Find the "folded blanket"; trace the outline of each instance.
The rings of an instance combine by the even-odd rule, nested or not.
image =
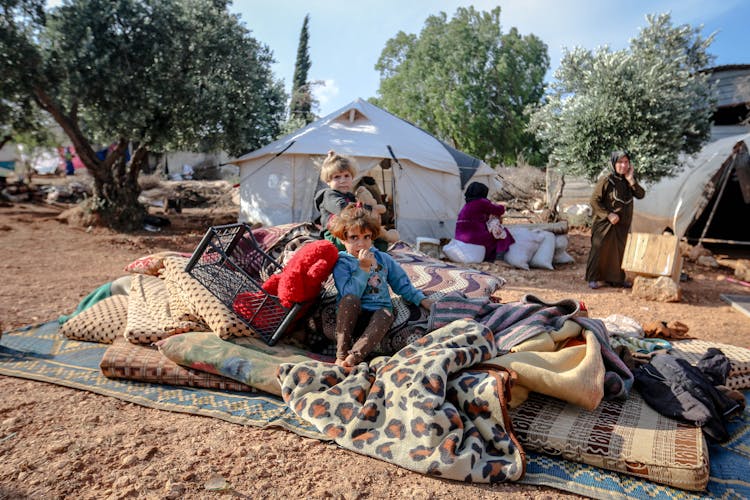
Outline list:
[[[625,346],[630,352],[647,353],[651,353],[657,350],[668,350],[672,348],[672,344],[668,340],[653,338],[639,338],[613,333],[610,332],[609,336],[610,344],[613,349],[619,346]]]
[[[519,480],[525,472],[525,456],[512,431],[506,405],[511,376],[507,371],[479,364],[497,355],[497,348],[491,332],[475,321],[459,320],[426,335],[389,358],[379,358],[369,367],[362,362],[348,375],[338,366],[313,361],[295,365],[281,364],[279,371],[282,396],[296,414],[310,422],[345,448],[422,473],[456,480],[486,483]]]
[[[625,399],[633,384],[633,374],[614,352],[609,344],[608,334],[601,320],[576,316],[580,306],[578,302],[568,299],[553,303],[548,303],[532,295],[527,295],[519,302],[503,304],[498,304],[482,298],[468,298],[460,294],[449,294],[436,302],[432,308],[429,322],[431,328],[438,328],[460,318],[470,318],[484,325],[494,333],[496,345],[499,354],[504,354],[523,343],[543,333],[562,330],[567,320],[574,321],[584,329],[590,331],[599,343],[601,356],[605,371],[603,381],[604,399]]]
[[[514,371],[518,378],[518,385],[514,385],[512,392],[512,407],[515,408],[525,401],[529,390],[554,397],[589,410],[594,410],[604,398],[604,367],[599,342],[591,331],[582,331],[585,343],[563,347],[559,350],[545,351],[529,351],[513,352],[491,359],[488,363]]]
[[[468,298],[460,293],[447,295],[436,302],[431,311],[428,329],[439,328],[457,319],[471,318],[481,323],[494,332],[498,350],[507,352],[516,345],[540,333],[561,328],[566,320],[574,316],[579,310],[579,303],[571,299],[549,304],[534,296],[528,294],[519,302],[500,304],[491,302],[489,298]]]

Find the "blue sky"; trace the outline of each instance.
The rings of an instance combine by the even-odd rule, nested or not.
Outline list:
[[[419,34],[428,15],[446,12],[450,18],[458,7],[472,5],[479,10],[489,10],[500,5],[502,32],[516,26],[522,34],[534,33],[547,44],[551,62],[550,79],[561,58],[563,47],[572,48],[578,46],[590,49],[605,45],[613,49],[623,49],[646,23],[645,14],[671,12],[674,24],[703,25],[703,36],[717,32],[709,52],[717,56],[715,65],[750,64],[750,44],[748,40],[748,21],[750,17],[750,0],[721,0],[709,2],[702,0],[508,0],[502,1],[402,0],[359,1],[355,0],[236,0],[230,9],[237,13],[256,39],[270,47],[277,62],[273,67],[275,74],[290,88],[300,31],[305,14],[310,13],[309,51],[312,64],[308,79],[325,81],[326,85],[315,92],[320,104],[319,115],[326,115],[358,97],[365,99],[376,95],[380,77],[374,67],[386,42],[400,31]]]

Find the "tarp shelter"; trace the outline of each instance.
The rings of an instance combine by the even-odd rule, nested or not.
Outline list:
[[[745,243],[750,245],[750,225],[746,222],[750,214],[750,157],[748,153],[749,133],[722,139],[709,143],[696,155],[684,159],[681,172],[674,177],[663,179],[651,186],[646,186],[646,197],[642,200],[636,200],[634,207],[634,219],[631,227],[633,232],[661,233],[668,228],[679,238],[686,236],[692,243],[702,236],[708,242]]]
[[[319,166],[329,150],[354,157],[358,161],[359,175],[366,174],[374,178],[382,191],[392,200],[396,226],[404,240],[413,242],[419,236],[450,239],[454,234],[457,215],[464,202],[462,193],[470,179],[482,181],[493,189],[494,171],[482,161],[458,151],[417,127],[364,100],[358,99],[348,105],[262,148],[231,162],[240,166],[240,221],[251,221],[271,225],[302,221],[312,221],[317,215],[313,201],[315,192],[319,189]]]
[[[15,144],[8,142],[0,150],[0,176],[5,177],[12,175],[15,171],[15,166],[18,156],[16,149]]]

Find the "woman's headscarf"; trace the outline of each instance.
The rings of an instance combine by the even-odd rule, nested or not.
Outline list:
[[[632,161],[631,154],[626,150],[619,150],[611,152],[610,163],[611,169],[613,173],[617,175],[617,172],[615,166],[618,160],[619,160],[623,157],[627,157],[628,159]]]
[[[482,198],[486,198],[489,192],[489,188],[485,185],[479,182],[472,182],[467,188],[465,194],[465,200],[467,203],[474,200]]]

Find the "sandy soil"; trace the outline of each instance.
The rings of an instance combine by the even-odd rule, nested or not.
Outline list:
[[[208,418],[149,409],[110,398],[44,383],[0,376],[0,498],[210,498],[220,494],[206,491],[206,483],[217,475],[230,485],[227,493],[235,497],[428,498],[577,498],[553,489],[511,485],[469,485],[430,478],[323,443],[280,430],[261,430]],[[78,301],[97,286],[121,276],[125,265],[137,257],[159,250],[192,251],[207,227],[218,220],[225,222],[227,213],[192,208],[172,218],[173,226],[159,233],[116,234],[104,229],[75,229],[56,220],[60,209],[46,205],[18,203],[0,209],[0,247],[4,253],[0,266],[0,319],[5,329],[46,321],[73,310]],[[731,269],[710,270],[686,264],[691,279],[683,284],[684,302],[669,304],[634,300],[629,291],[618,289],[588,290],[583,279],[584,260],[588,250],[588,232],[573,230],[569,250],[577,262],[554,271],[518,271],[496,264],[490,269],[509,280],[501,295],[504,301],[516,300],[528,292],[548,300],[574,298],[585,301],[593,317],[604,317],[618,312],[641,321],[677,319],[688,325],[693,336],[750,348],[750,319],[719,300],[719,293],[749,293],[745,288],[724,280]]]

